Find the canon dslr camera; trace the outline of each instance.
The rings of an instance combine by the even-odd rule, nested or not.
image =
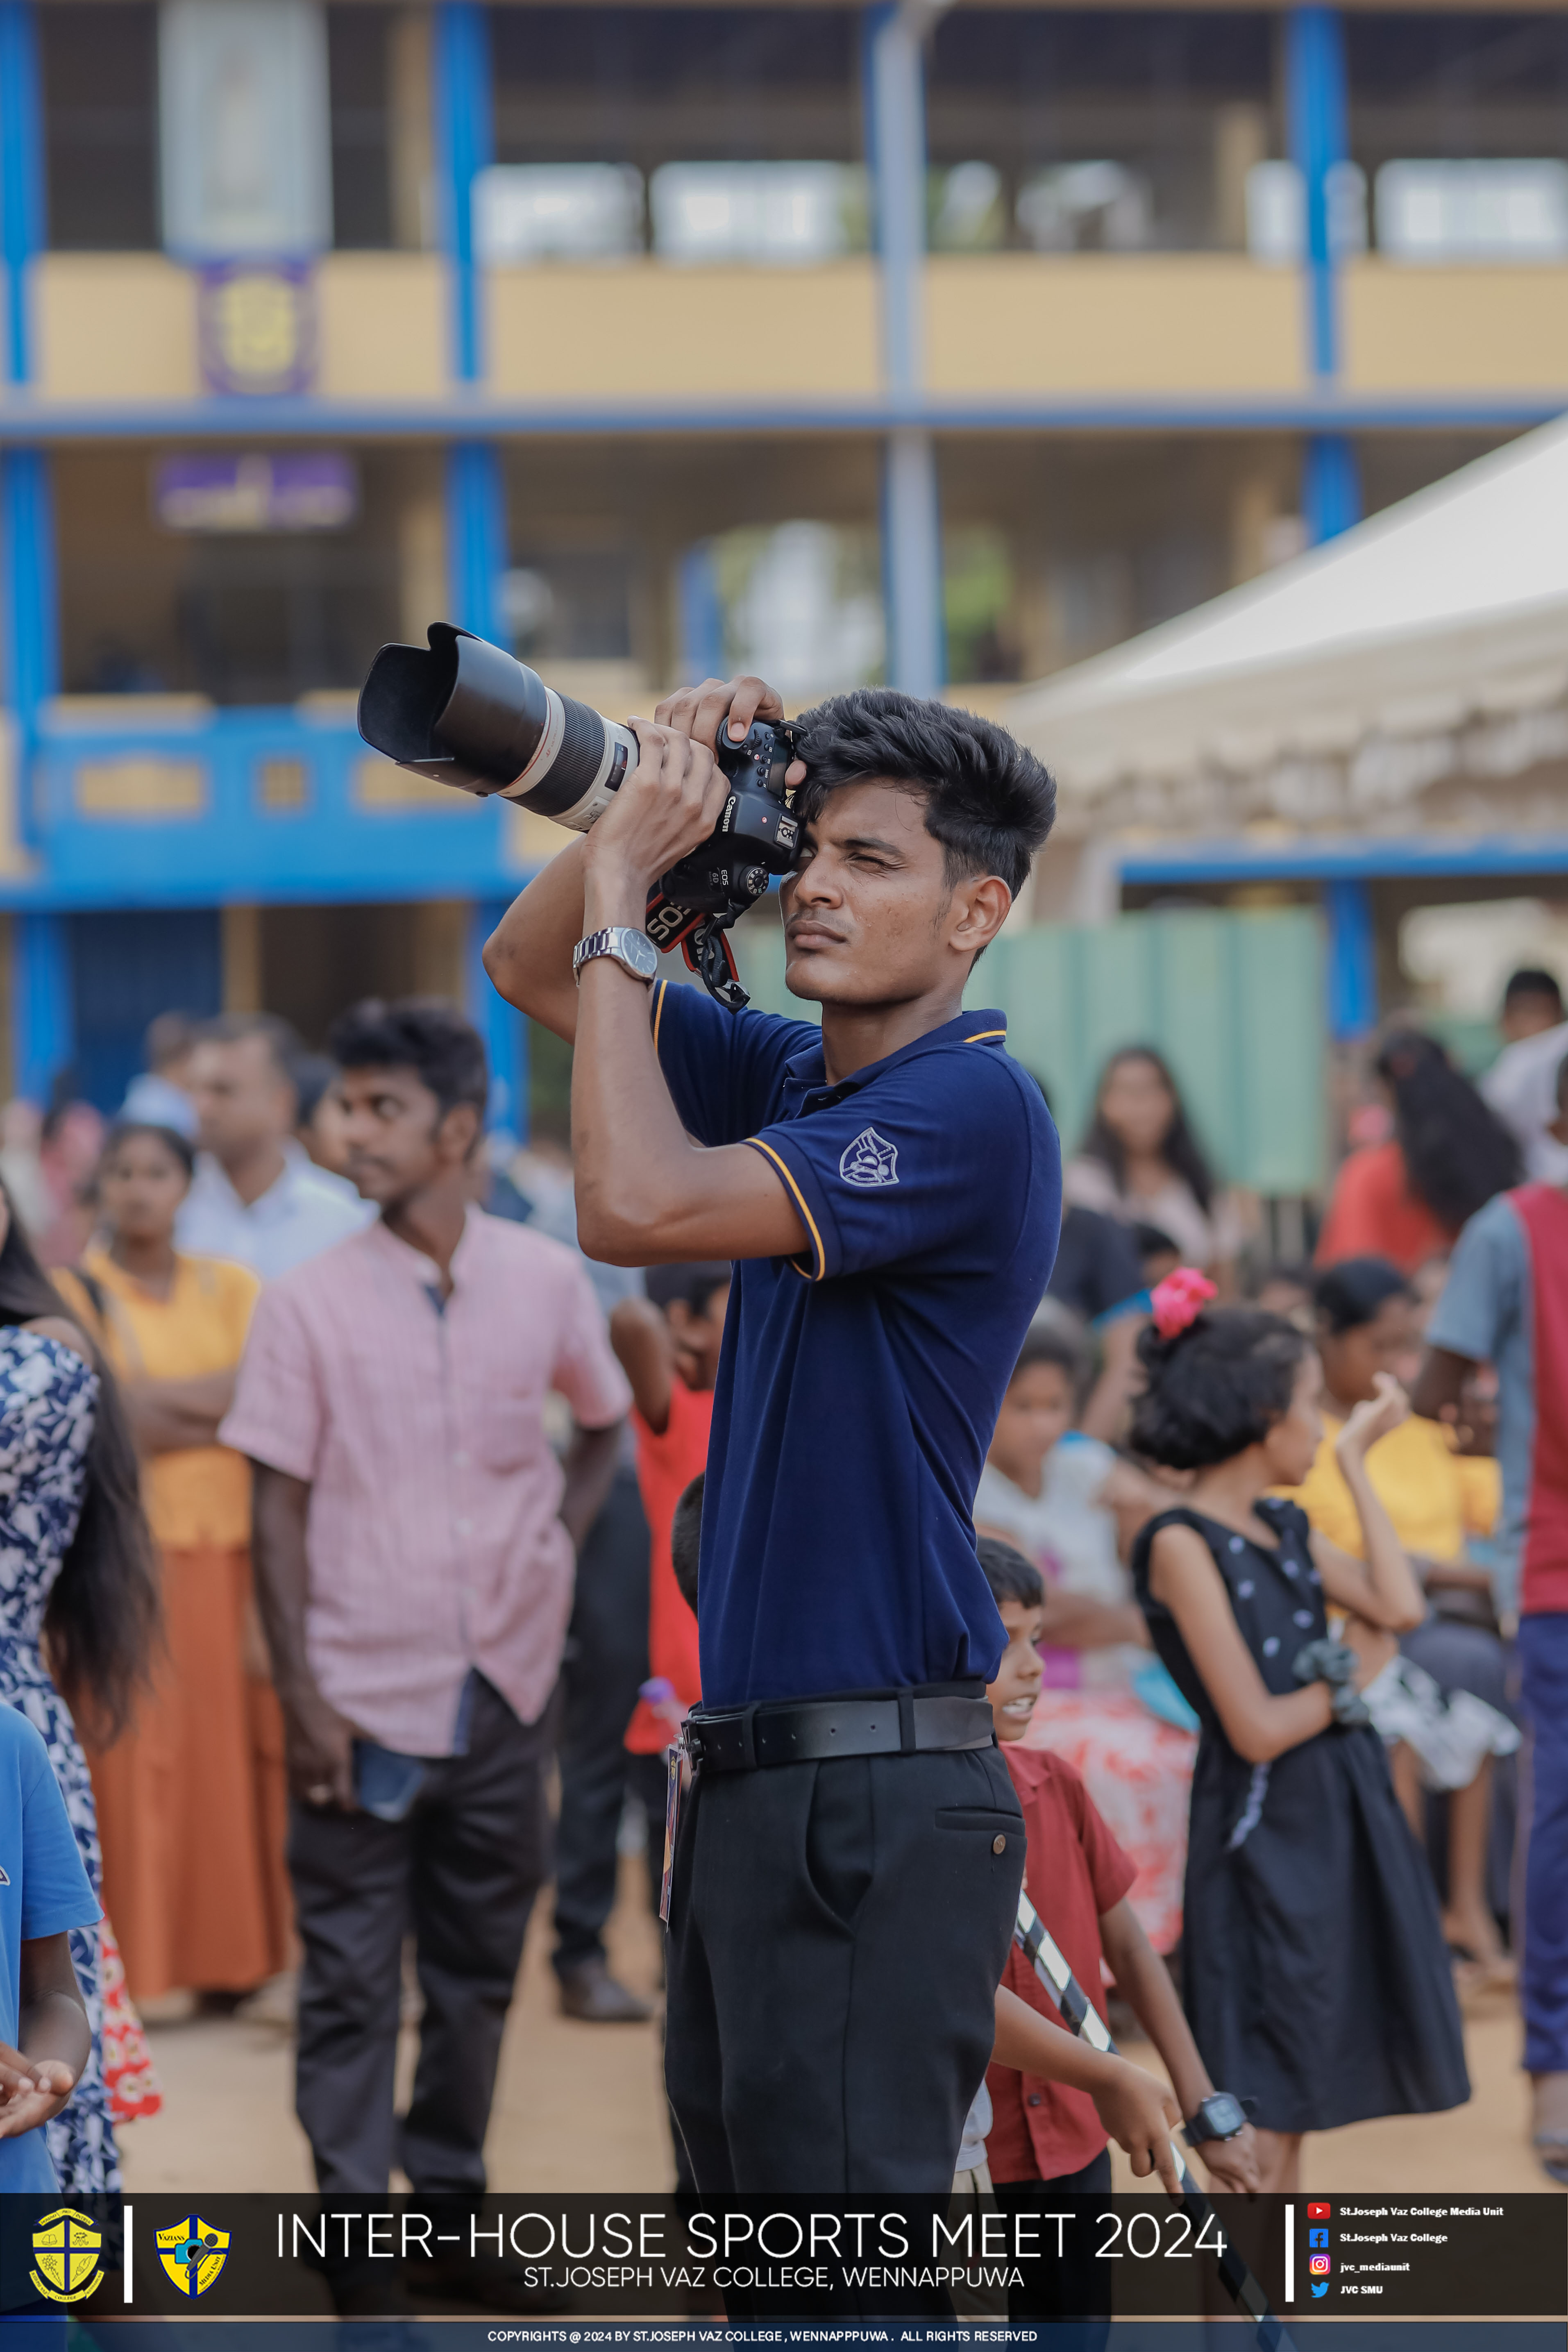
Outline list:
[[[634,732],[546,686],[535,672],[497,646],[449,624],[428,627],[428,649],[394,643],[379,650],[357,706],[359,731],[372,748],[415,772],[481,796],[500,795],[574,831],[587,832],[639,756]],[[784,779],[795,748],[790,729],[757,721],[738,744],[721,729],[715,757],[731,787],[712,835],[660,879],[649,900],[645,928],[661,950],[680,944],[687,961],[718,1000],[733,1012],[746,1003],[725,935],[731,924],[796,862],[800,828],[788,805]]]

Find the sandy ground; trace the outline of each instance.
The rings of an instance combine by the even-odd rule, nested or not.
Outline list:
[[[487,2153],[492,2186],[505,2191],[661,2191],[672,2183],[656,2026],[593,2026],[563,2020],[556,2010],[546,1909],[535,1919],[507,2035]],[[286,2024],[202,2017],[150,2027],[165,2095],[163,2114],[126,2128],[121,2142],[128,2189],[308,2191],[312,2185],[307,2147],[292,2115],[292,2044]],[[1304,2187],[1321,2192],[1541,2189],[1550,2187],[1529,2151],[1527,2085],[1518,2065],[1520,2026],[1511,1998],[1492,1996],[1472,2007],[1466,2026],[1473,2096],[1467,2106],[1444,2116],[1388,2119],[1318,2136],[1307,2142]],[[611,1935],[612,1960],[626,1980],[650,1996],[658,1990],[658,1950],[640,1867],[627,1859]],[[405,2034],[404,2072],[412,2064],[413,2034]],[[1148,2049],[1131,2046],[1129,2053],[1153,2064]],[[1118,2187],[1134,2186],[1119,2159]]]

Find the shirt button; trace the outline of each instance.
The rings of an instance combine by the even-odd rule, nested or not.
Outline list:
[[[1042,2104],[1042,2095],[1037,2094],[1028,2094],[1026,2099],[1026,2105],[1031,2107],[1039,2107]]]
[[[456,1531],[462,1536],[468,1536],[470,1531],[470,1521],[466,1518],[459,1518],[456,1523]]]
[[[458,1452],[454,1456],[455,1466],[461,1468],[468,1468],[469,1457],[466,1452]]]
[[[1006,1843],[1005,1835],[999,1834],[993,1840],[992,1850],[994,1854],[1000,1855],[1005,1852]]]

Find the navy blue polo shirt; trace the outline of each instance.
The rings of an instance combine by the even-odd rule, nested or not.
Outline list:
[[[748,1144],[767,1160],[800,1212],[810,1245],[805,1257],[748,1260],[736,1266],[717,1381],[700,1549],[700,1620],[703,1702],[715,1705],[994,1676],[1005,1642],[997,1612],[977,1560],[971,1509],[1002,1397],[1051,1271],[1061,1213],[1059,1146],[1037,1085],[1006,1055],[1001,1013],[968,1013],[833,1087],[826,1083],[820,1034],[813,1025],[748,1011],[731,1016],[697,989],[659,983],[651,1007],[656,1049],[682,1125],[702,1145]]]

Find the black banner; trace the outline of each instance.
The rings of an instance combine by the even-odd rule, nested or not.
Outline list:
[[[0,2198],[0,2313],[8,2318],[68,2316],[100,2326],[148,2318],[479,2317],[523,2323],[521,2341],[557,2341],[557,2318],[676,2323],[675,2334],[592,2330],[559,2340],[653,2345],[743,2322],[750,2340],[778,2341],[756,2327],[898,2318],[933,2325],[954,2315],[973,2332],[1019,2322],[1236,2316],[1237,2254],[1271,2312],[1289,2326],[1317,2319],[1561,2319],[1568,2315],[1568,2201],[1552,2195],[1215,2199],[1206,2218],[1160,2198],[1042,2198],[1035,2210],[1012,2212],[973,2199],[505,2196],[472,2200],[147,2194],[119,2199]]]

